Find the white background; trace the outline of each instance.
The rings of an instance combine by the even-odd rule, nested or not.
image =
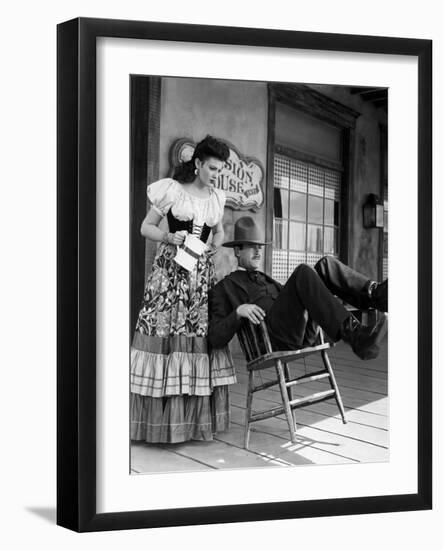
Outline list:
[[[0,234],[1,238],[0,361],[2,377],[0,407],[2,447],[0,473],[1,524],[0,540],[5,548],[22,548],[28,545],[50,548],[95,548],[98,543],[112,549],[130,545],[207,548],[237,547],[246,542],[256,548],[268,548],[277,545],[341,548],[356,546],[362,549],[400,546],[437,548],[442,520],[441,491],[435,490],[434,511],[212,526],[204,526],[78,535],[55,526],[55,246],[55,123],[56,23],[78,16],[101,17],[276,28],[299,30],[430,38],[434,40],[434,182],[442,182],[442,162],[436,153],[442,151],[443,38],[437,2],[430,1],[394,3],[375,1],[368,3],[340,0],[330,2],[319,0],[310,6],[274,0],[270,8],[228,0],[221,3],[167,1],[158,6],[154,2],[67,1],[58,5],[43,0],[37,3],[24,2],[2,9],[1,53],[2,83],[0,89],[1,169]],[[442,226],[437,216],[442,200],[441,186],[434,185],[434,281],[442,278],[439,245]],[[435,464],[441,463],[441,405],[435,403]],[[434,346],[435,398],[441,393],[441,344],[437,340]],[[442,306],[440,289],[434,284],[434,311]],[[441,324],[434,313],[434,334],[438,340]],[[434,473],[436,488],[440,477],[437,467]]]

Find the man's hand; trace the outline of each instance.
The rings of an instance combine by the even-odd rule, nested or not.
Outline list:
[[[245,318],[255,324],[259,324],[265,317],[265,311],[256,304],[243,304],[238,306],[236,310],[237,316],[241,318]]]

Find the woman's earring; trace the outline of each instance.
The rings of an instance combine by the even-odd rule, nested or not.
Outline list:
[[[195,175],[198,175],[199,174],[199,170],[197,167],[194,171]]]

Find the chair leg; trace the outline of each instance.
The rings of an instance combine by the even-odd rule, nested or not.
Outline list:
[[[290,378],[290,371],[287,363],[283,363],[284,373],[286,382],[291,379]],[[293,399],[293,389],[291,385],[287,389],[289,400],[292,401]],[[295,408],[292,408],[292,415],[294,422],[295,430],[296,428],[296,415]]]
[[[244,439],[244,447],[247,451],[249,449],[250,427],[250,421],[252,405],[253,392],[252,390],[254,382],[254,375],[253,371],[249,371],[247,394],[245,416]]]
[[[347,422],[343,404],[338,386],[336,382],[335,378],[330,362],[328,355],[326,351],[322,351],[321,353],[324,365],[327,370],[329,374],[329,379],[331,388],[335,390],[335,397],[342,419],[342,421],[345,425]]]
[[[276,360],[276,367],[277,375],[280,387],[281,396],[290,433],[291,443],[297,443],[296,432],[296,424],[292,412],[291,406],[289,402],[288,391],[286,384],[284,371],[281,360]]]

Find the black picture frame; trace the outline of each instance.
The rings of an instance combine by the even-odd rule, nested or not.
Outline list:
[[[57,179],[58,183],[57,214],[57,344],[57,524],[78,532],[313,517],[431,509],[432,503],[432,158],[432,44],[430,40],[288,31],[101,19],[78,18],[58,25],[57,94]],[[96,84],[96,41],[98,37],[126,38],[318,50],[416,56],[418,60],[418,297],[418,455],[417,490],[415,494],[286,502],[280,502],[97,514],[96,509],[96,270]]]

